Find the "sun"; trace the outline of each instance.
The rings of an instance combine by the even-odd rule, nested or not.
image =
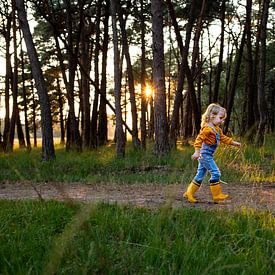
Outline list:
[[[152,87],[151,86],[147,84],[145,89],[145,93],[146,97],[151,97],[153,93]]]

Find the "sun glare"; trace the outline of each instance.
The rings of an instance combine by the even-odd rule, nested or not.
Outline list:
[[[145,91],[146,97],[148,97],[152,96],[153,91],[152,90],[151,86],[147,85],[146,86]]]

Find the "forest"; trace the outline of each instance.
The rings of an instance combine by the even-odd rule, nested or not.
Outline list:
[[[263,145],[265,134],[274,132],[275,42],[275,3],[269,0],[251,1],[164,0],[140,0],[136,1],[122,0],[75,0],[43,0],[33,1],[7,0],[0,3],[0,30],[2,65],[4,72],[1,76],[1,106],[3,117],[1,128],[1,151],[13,152],[15,136],[19,138],[19,147],[30,149],[37,146],[37,137],[42,136],[42,160],[55,159],[54,137],[53,129],[58,129],[60,143],[65,144],[67,150],[88,150],[107,144],[109,139],[115,140],[117,157],[125,156],[125,143],[128,137],[135,149],[146,149],[146,142],[152,140],[154,144],[153,152],[157,155],[165,155],[179,143],[185,144],[200,131],[200,118],[208,104],[215,101],[227,109],[227,118],[223,126],[224,133],[239,136],[259,146]],[[111,138],[109,132],[110,126],[115,125],[115,130]]]
[[[267,0],[10,0],[0,1],[0,274],[226,274],[274,274],[275,253],[275,131],[275,2]],[[203,160],[194,158],[195,138],[201,129],[202,116],[210,103],[217,103],[228,111],[220,130],[226,134],[228,143],[218,146],[219,135],[215,133],[215,156],[205,153],[209,167],[199,168]],[[215,127],[224,119],[218,112],[212,121]],[[196,181],[194,174],[200,170],[204,173],[202,181]],[[211,182],[213,174],[219,177]]]

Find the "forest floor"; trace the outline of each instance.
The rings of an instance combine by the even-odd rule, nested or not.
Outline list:
[[[22,199],[59,200],[72,202],[76,201],[87,202],[105,202],[142,207],[157,208],[165,205],[173,207],[189,207],[207,209],[242,210],[242,209],[267,210],[275,215],[275,182],[271,183],[237,183],[223,184],[222,187],[223,192],[230,195],[230,199],[216,204],[212,202],[211,195],[209,188],[205,183],[196,193],[199,203],[193,204],[188,203],[181,195],[186,188],[186,186],[178,184],[163,185],[151,184],[139,184],[121,185],[108,183],[104,184],[93,185],[81,183],[66,183],[50,182],[42,183],[20,182],[10,182],[0,182],[0,199]]]

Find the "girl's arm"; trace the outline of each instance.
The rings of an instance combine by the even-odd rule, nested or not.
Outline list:
[[[233,140],[232,145],[237,147],[241,147],[241,143],[234,141]]]
[[[200,150],[198,149],[196,149],[194,153],[191,157],[191,159],[196,160],[199,158],[200,154]]]

